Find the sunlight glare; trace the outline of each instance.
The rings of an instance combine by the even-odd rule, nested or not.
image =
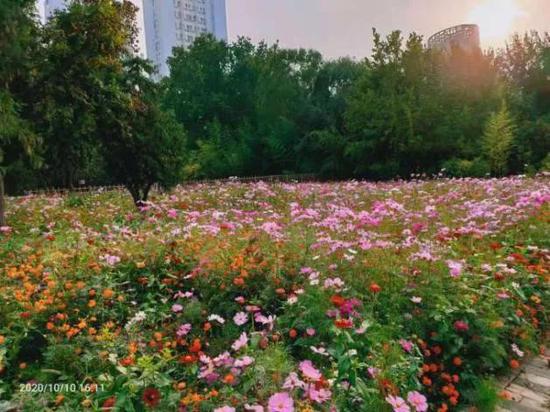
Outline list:
[[[525,13],[518,4],[516,0],[482,0],[479,4],[472,9],[469,16],[469,22],[477,24],[480,28],[482,39],[503,40],[512,33],[514,24],[517,18]]]

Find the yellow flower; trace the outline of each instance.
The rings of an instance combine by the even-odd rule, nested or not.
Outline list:
[[[491,327],[494,329],[499,329],[504,327],[504,323],[501,319],[491,322]]]

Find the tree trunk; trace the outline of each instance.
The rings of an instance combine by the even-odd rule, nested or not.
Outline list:
[[[0,226],[6,226],[5,209],[5,203],[4,182],[4,177],[2,173],[0,171]]]
[[[147,201],[150,190],[152,185],[148,185],[145,187],[141,188],[137,185],[126,185],[127,190],[129,191],[132,196],[134,203],[138,208],[143,206],[146,201]]]

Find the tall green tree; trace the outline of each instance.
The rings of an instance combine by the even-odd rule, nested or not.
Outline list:
[[[30,0],[0,0],[0,7],[0,163],[0,226],[5,225],[4,177],[10,166],[21,154],[32,155],[38,143],[38,139],[32,128],[31,124],[22,116],[23,103],[17,100],[18,94],[22,86],[28,84],[30,75],[30,55],[34,45],[34,37],[36,33],[36,24],[33,14],[34,1]]]
[[[90,169],[90,162],[98,158],[100,149],[98,145],[104,132],[101,126],[104,122],[103,116],[110,102],[104,97],[109,95],[111,86],[123,71],[123,60],[131,53],[135,35],[134,20],[135,7],[129,2],[113,2],[109,0],[76,0],[65,10],[56,12],[44,28],[43,41],[44,45],[39,56],[38,68],[36,114],[38,127],[45,140],[45,161],[46,175],[51,184],[71,187],[81,178],[86,177],[82,171]]]
[[[152,186],[156,184],[168,189],[181,182],[186,158],[186,134],[171,113],[160,110],[160,86],[152,81],[153,68],[150,64],[139,58],[130,58],[124,62],[124,70],[120,75],[119,82],[113,86],[107,105],[108,111],[102,118],[106,119],[106,129],[102,135],[103,152],[109,174],[118,182],[126,186],[137,206],[146,202]]]

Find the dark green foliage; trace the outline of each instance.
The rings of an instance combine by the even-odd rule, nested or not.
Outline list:
[[[73,2],[66,12],[58,12],[46,25],[43,30],[43,44],[37,64],[40,70],[36,83],[36,95],[38,100],[35,104],[38,127],[45,141],[45,155],[47,174],[51,183],[65,187],[72,187],[79,179],[88,178],[85,173],[96,157],[98,142],[103,132],[101,127],[105,122],[105,104],[109,104],[110,90],[123,68],[122,61],[128,53],[128,46],[132,41],[132,31],[127,24],[128,20],[121,6],[114,6],[111,2],[102,0],[93,2]]]
[[[5,225],[4,199],[4,176],[10,170],[11,166],[24,156],[32,155],[39,141],[30,124],[25,117],[25,108],[20,100],[20,96],[28,86],[30,82],[29,63],[31,53],[35,45],[36,26],[32,13],[34,2],[30,0],[0,0],[0,7],[0,226]]]

